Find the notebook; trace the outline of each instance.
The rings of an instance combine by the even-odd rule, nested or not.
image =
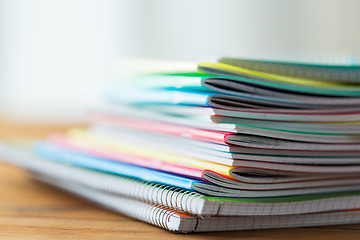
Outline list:
[[[31,153],[6,145],[0,145],[0,156],[28,170],[32,177],[77,194],[116,211],[173,231],[185,232],[229,230],[277,227],[327,225],[342,223],[353,223],[359,220],[360,140],[360,85],[345,77],[340,81],[317,79],[306,76],[299,77],[284,73],[265,73],[260,70],[243,68],[233,59],[231,64],[217,63],[201,63],[197,66],[202,72],[170,73],[139,75],[127,80],[126,84],[112,85],[106,100],[110,108],[103,107],[95,112],[91,129],[74,129],[64,134],[53,134],[46,141],[34,143]],[[350,74],[355,69],[348,68],[335,73],[341,75]],[[297,67],[297,75],[304,70],[303,65]],[[327,73],[319,69],[319,74],[324,77]],[[267,62],[253,68],[263,68]],[[331,65],[330,69],[341,69]]]
[[[184,139],[169,135],[140,131],[118,127],[109,126],[103,123],[99,123],[98,125],[94,125],[88,132],[92,133],[110,138],[120,142],[126,142],[159,150],[201,159],[205,159],[208,161],[222,163],[226,165],[236,165],[236,160],[249,160],[271,162],[297,164],[339,165],[358,164],[360,163],[360,152],[358,151],[326,152],[302,151],[302,155],[292,155],[293,153],[281,155],[281,151],[275,152],[276,155],[267,154],[259,152],[259,149],[253,149],[252,152],[237,148],[235,152],[228,147],[228,151],[224,150],[220,150],[216,148],[216,144],[192,139]],[[170,146],[169,142],[177,143]]]
[[[82,167],[131,177],[152,182],[166,184],[191,190],[207,195],[219,197],[273,197],[322,193],[348,192],[360,190],[358,183],[358,177],[356,174],[351,178],[341,180],[340,176],[334,179],[328,174],[328,181],[324,183],[313,184],[306,181],[294,185],[290,183],[284,186],[279,186],[270,184],[262,186],[242,183],[237,181],[231,180],[230,176],[236,176],[238,169],[241,173],[242,167],[235,168],[219,165],[213,165],[213,167],[205,161],[204,165],[208,164],[209,168],[192,167],[193,159],[188,159],[178,156],[178,165],[172,164],[172,172],[177,175],[158,171],[157,170],[165,171],[160,166],[169,158],[177,157],[176,155],[162,154],[155,150],[152,152],[143,149],[140,154],[128,154],[124,148],[124,152],[118,151],[117,156],[113,154],[111,158],[104,158],[93,154],[97,152],[92,150],[91,155],[56,145],[45,143],[39,143],[35,145],[35,151],[39,156],[49,160],[57,161],[71,164]],[[189,175],[191,174],[197,176],[193,178],[180,176],[185,174]],[[227,171],[225,177],[221,175],[221,170]],[[306,180],[313,180],[310,175]],[[144,157],[148,161],[144,164]],[[169,164],[164,166],[169,169]],[[145,167],[150,167],[153,169],[143,168]],[[299,180],[295,178],[290,180]],[[208,183],[201,180],[209,181]],[[106,152],[106,148],[102,147]],[[279,178],[279,174],[275,177]],[[230,180],[225,179],[230,177]],[[287,181],[283,178],[282,181]]]
[[[222,76],[228,76],[234,79],[234,81],[239,80],[247,82],[254,83],[265,86],[297,92],[323,95],[346,96],[359,96],[360,91],[360,87],[356,85],[339,82],[321,81],[317,79],[311,79],[301,78],[279,75],[256,71],[221,63],[198,63],[198,71],[213,75]]]
[[[282,87],[275,84],[265,85],[250,79],[246,79],[222,76],[204,75],[197,73],[190,73],[186,75],[176,74],[156,74],[142,75],[131,78],[126,81],[113,86],[107,93],[107,100],[114,103],[144,105],[154,104],[161,105],[191,105],[220,107],[226,109],[230,109],[235,106],[240,107],[258,108],[261,107],[288,107],[298,109],[318,109],[323,107],[332,108],[357,107],[360,102],[360,98],[353,95],[350,90],[356,89],[356,86],[351,86],[348,92],[342,92],[337,89],[325,90],[321,90],[325,93],[314,94],[293,92],[288,88],[283,89]],[[297,91],[305,86],[301,85],[293,88]],[[309,91],[315,89],[311,85]],[[343,94],[338,96],[339,92]]]
[[[96,122],[100,122],[104,124],[142,131],[165,134],[187,138],[196,139],[219,144],[228,144],[237,146],[241,146],[262,148],[260,139],[263,139],[264,145],[268,144],[267,148],[273,144],[279,149],[286,149],[291,147],[294,149],[303,145],[311,145],[311,147],[306,149],[317,150],[327,150],[331,149],[336,150],[351,150],[355,151],[359,149],[360,134],[356,132],[348,134],[309,133],[285,130],[276,130],[268,128],[264,128],[238,124],[233,126],[233,130],[228,131],[224,129],[220,130],[213,130],[201,128],[195,128],[188,125],[182,125],[175,123],[162,122],[150,119],[144,119],[126,116],[119,114],[98,114],[94,120]],[[287,146],[276,145],[277,142],[282,143],[287,143]]]
[[[325,81],[347,82],[354,83],[359,83],[360,75],[360,66],[356,65],[341,65],[319,64],[312,64],[296,62],[272,61],[266,61],[245,59],[227,58],[220,58],[218,61],[225,64],[262,72],[262,71],[274,74],[303,78],[317,79]]]
[[[275,228],[320,226],[327,225],[354,224],[360,222],[360,210],[340,211],[308,214],[255,216],[219,216],[203,218],[192,215],[185,214],[178,210],[171,208],[150,204],[118,195],[91,189],[78,185],[65,179],[62,180],[35,174],[32,174],[35,178],[51,184],[96,203],[111,210],[171,231],[184,233],[195,232],[232,231],[237,230],[256,229]]]
[[[325,164],[320,160],[315,164],[297,164],[272,161],[255,161],[239,159],[214,158],[204,159],[193,157],[188,157],[185,153],[180,154],[171,152],[171,147],[167,148],[165,145],[162,150],[154,148],[155,145],[148,146],[131,143],[131,140],[123,140],[112,133],[105,135],[90,131],[86,131],[73,129],[74,130],[69,131],[65,138],[60,136],[51,138],[55,142],[62,142],[90,149],[96,147],[108,150],[110,149],[130,155],[134,155],[157,159],[165,162],[189,164],[190,166],[197,167],[211,167],[215,172],[219,172],[225,174],[229,171],[229,167],[237,167],[235,166],[250,167],[253,163],[253,168],[274,169],[276,166],[278,171],[289,171],[307,173],[346,173],[358,173],[358,165],[350,163],[347,165],[339,160],[337,166],[335,161],[330,164]],[[314,159],[315,163],[318,160]],[[142,151],[138,151],[140,148]]]
[[[109,102],[119,104],[135,104],[140,106],[149,104],[168,105],[176,105],[207,106],[220,107],[226,109],[231,109],[235,106],[240,107],[262,106],[269,107],[285,107],[301,109],[303,108],[307,109],[332,108],[357,107],[360,102],[360,97],[350,97],[350,94],[344,92],[343,96],[304,96],[300,94],[282,93],[277,89],[272,91],[268,90],[267,94],[262,93],[265,91],[257,87],[249,87],[251,91],[239,86],[239,83],[234,82],[233,78],[228,82],[225,77],[209,77],[203,79],[203,86],[214,91],[206,91],[174,89],[165,89],[167,88],[153,89],[129,88],[115,87],[108,91],[107,97]]]
[[[124,116],[129,118],[154,121],[186,126],[200,129],[204,129],[216,131],[224,131],[234,133],[236,132],[235,126],[240,125],[258,128],[266,128],[278,130],[319,133],[346,134],[357,133],[360,129],[360,121],[335,121],[338,115],[331,115],[333,110],[299,110],[293,111],[282,109],[262,109],[242,110],[237,113],[233,110],[226,110],[213,108],[189,106],[181,106],[177,105],[167,106],[150,105],[144,106],[120,106],[108,104],[99,106],[92,111],[92,120],[104,121],[112,116]],[[337,113],[343,115],[349,112],[345,108]],[[285,116],[290,121],[284,121]],[[249,119],[247,116],[254,117]],[[318,114],[324,114],[323,116]],[[305,115],[309,118],[308,120]]]
[[[89,139],[72,139],[61,136],[52,136],[49,140],[54,144],[76,151],[85,153],[115,161],[119,161],[153,169],[181,175],[196,179],[200,179],[218,185],[233,188],[243,188],[250,189],[256,187],[256,189],[270,189],[268,183],[272,183],[272,188],[308,187],[319,186],[334,185],[334,180],[336,184],[350,184],[358,181],[359,173],[349,174],[351,173],[341,174],[307,174],[301,177],[301,173],[292,173],[277,171],[271,171],[267,169],[257,169],[250,167],[231,168],[213,164],[208,162],[190,161],[192,160],[180,156],[177,158],[179,162],[175,161],[174,156],[165,158],[167,160],[162,160],[146,156],[141,157],[133,153],[125,154],[119,147],[118,140],[110,140],[110,144],[89,141]],[[256,185],[246,184],[247,183],[256,183]]]
[[[86,188],[94,192],[101,192],[108,195],[115,195],[120,197],[124,197],[172,208],[186,213],[201,216],[226,216],[255,215],[284,215],[304,213],[345,210],[360,208],[360,192],[356,192],[335,194],[316,194],[309,196],[294,196],[278,198],[217,198],[208,196],[181,188],[141,180],[131,177],[127,177],[89,169],[53,161],[49,161],[34,155],[28,151],[21,150],[17,147],[9,145],[1,144],[0,146],[1,158],[10,163],[23,167],[29,171],[31,176],[37,179],[44,180],[52,185],[66,181],[71,182],[70,186],[78,186],[79,190]]]

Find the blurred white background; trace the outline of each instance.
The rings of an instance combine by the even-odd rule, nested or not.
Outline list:
[[[75,122],[84,121],[85,111],[89,106],[98,100],[103,86],[116,77],[114,67],[117,59],[131,57],[188,60],[196,61],[221,56],[233,56],[249,58],[285,58],[299,55],[304,56],[320,55],[331,56],[339,54],[344,57],[348,54],[360,55],[360,33],[359,29],[360,17],[360,1],[353,0],[181,0],[28,0],[0,0],[0,114],[15,121],[48,122]]]

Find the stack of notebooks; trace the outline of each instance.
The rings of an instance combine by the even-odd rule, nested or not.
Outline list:
[[[53,134],[45,141],[33,144],[33,153],[21,151],[9,144],[1,145],[1,157],[27,169],[32,177],[81,196],[115,211],[169,230],[179,232],[198,232],[330,225],[360,223],[360,66],[335,66],[223,58],[217,63],[199,63],[197,71],[189,72],[141,74],[131,77],[112,87],[106,95],[106,103],[92,113],[91,127],[84,129],[72,129],[65,134]]]

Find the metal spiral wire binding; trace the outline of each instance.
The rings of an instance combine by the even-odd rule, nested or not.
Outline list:
[[[175,210],[184,210],[180,207],[182,206],[177,206],[174,202],[175,196],[174,196],[176,192],[177,190],[178,192],[178,188],[172,187],[170,189],[169,187],[167,194],[166,199],[168,206],[172,206]]]
[[[35,171],[39,174],[46,176],[51,176],[54,178],[71,180],[72,182],[86,186],[93,189],[97,189],[106,192],[112,193],[117,195],[129,197],[148,202],[159,204],[190,213],[196,214],[197,209],[194,209],[193,198],[197,196],[203,196],[187,190],[171,186],[167,186],[155,183],[153,183],[113,174],[97,172],[93,170],[85,169],[61,163],[59,163],[32,157],[30,158],[26,156],[20,158],[28,159],[25,167],[31,171]],[[189,201],[191,204],[187,204]]]
[[[180,211],[175,210],[171,208],[166,208],[162,206],[156,205],[150,205],[153,207],[152,210],[152,220],[153,224],[172,231],[177,230],[175,229],[171,229],[168,223],[170,220],[170,218],[177,214]]]

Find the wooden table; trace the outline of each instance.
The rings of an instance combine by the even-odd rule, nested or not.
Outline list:
[[[314,239],[318,240],[327,239],[360,239],[360,225],[337,226],[333,227],[303,228],[243,231],[218,233],[192,234],[174,234],[148,224],[144,223],[110,212],[60,190],[51,187],[28,178],[22,169],[0,162],[0,239],[74,239],[190,239],[232,239],[236,238],[247,239]],[[37,126],[13,124],[6,122],[0,122],[0,136],[38,137],[42,138],[52,130],[63,131],[67,126]]]

